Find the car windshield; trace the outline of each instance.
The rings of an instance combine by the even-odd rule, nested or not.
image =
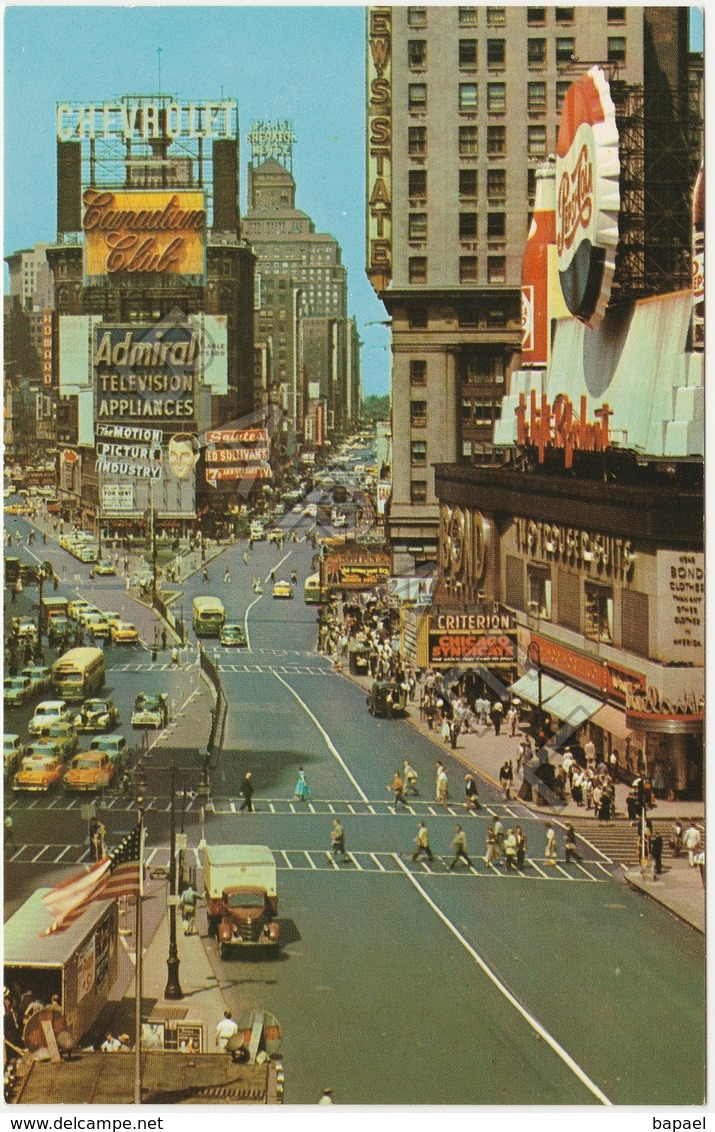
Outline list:
[[[262,909],[264,905],[264,899],[261,893],[230,893],[228,896],[228,904],[229,908]]]
[[[73,769],[95,769],[98,765],[98,759],[91,757],[75,759],[73,763]]]

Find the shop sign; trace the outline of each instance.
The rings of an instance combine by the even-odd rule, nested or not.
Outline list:
[[[42,382],[45,387],[51,386],[53,381],[53,323],[52,319],[53,313],[51,309],[43,309],[41,316],[41,348]]]
[[[631,540],[579,529],[550,524],[514,516],[515,547],[525,558],[542,562],[552,562],[575,569],[589,577],[607,578],[620,581],[629,581],[632,576],[635,559]]]
[[[252,161],[258,160],[263,161],[269,158],[291,157],[292,153],[292,146],[297,140],[290,120],[272,122],[268,121],[253,121],[248,137],[248,141],[251,147],[251,155]]]
[[[134,489],[132,483],[128,484],[103,484],[102,489],[102,512],[132,512],[134,508]]]
[[[688,663],[698,665],[704,664],[705,565],[703,553],[681,553],[669,551],[658,551],[656,557],[658,606],[657,611],[657,630],[659,637],[659,659],[666,663]]]
[[[387,288],[392,275],[392,150],[391,143],[392,121],[392,12],[390,7],[368,8],[367,101],[367,194],[368,204],[367,227],[367,275],[378,292]]]
[[[272,471],[270,465],[264,464],[247,465],[220,467],[205,467],[205,478],[208,485],[215,487],[219,482],[236,481],[245,479],[268,480],[272,478]]]
[[[702,696],[694,692],[689,692],[677,697],[669,697],[662,694],[656,689],[649,685],[645,690],[631,690],[626,699],[626,712],[642,718],[648,716],[658,718],[667,717],[676,718],[680,717],[697,718],[703,719],[703,705]]]
[[[581,395],[579,416],[575,417],[573,404],[568,396],[561,394],[556,396],[552,406],[544,393],[537,407],[536,390],[531,390],[528,417],[525,394],[520,392],[518,405],[515,410],[517,422],[517,443],[524,446],[528,445],[537,447],[539,463],[544,463],[546,450],[561,450],[564,454],[564,468],[572,468],[574,450],[594,452],[604,451],[610,447],[609,418],[614,413],[607,403],[594,410],[595,421],[589,422],[587,418],[587,396]]]
[[[206,450],[205,457],[206,463],[211,464],[237,463],[268,460],[270,451],[266,448],[219,448],[211,447]]]
[[[490,524],[481,513],[456,506],[442,504],[440,510],[439,555],[441,576],[449,589],[457,585],[463,587],[480,587],[485,579],[491,531]]]
[[[215,429],[206,431],[204,440],[207,445],[217,444],[221,445],[249,443],[268,443],[268,430],[263,428],[246,428],[244,429]]]
[[[389,481],[379,481],[377,484],[377,515],[385,515],[387,502],[389,501],[392,491],[392,483]]]
[[[57,140],[62,142],[85,138],[107,140],[119,138],[128,141],[135,139],[148,140],[165,138],[169,140],[201,138],[214,139],[232,139],[236,137],[235,123],[237,106],[236,100],[185,102],[163,100],[156,102],[151,100],[126,98],[119,102],[90,103],[66,102],[58,103],[56,109]]]
[[[531,641],[538,645],[539,655],[539,662],[542,668],[553,671],[587,687],[594,689],[606,697],[625,703],[628,695],[632,691],[644,691],[646,684],[645,677],[641,674],[607,662],[596,660],[566,648],[546,638],[531,634]]]
[[[362,554],[354,551],[330,552],[324,560],[322,571],[326,585],[358,590],[371,588],[386,583],[391,571],[391,555],[378,553]]]
[[[517,644],[516,633],[478,632],[459,631],[443,632],[430,630],[428,644],[429,662],[430,666],[442,666],[457,663],[468,663],[481,664],[487,667],[511,666],[517,662]]]
[[[569,311],[588,326],[595,327],[601,322],[609,300],[615,267],[620,205],[619,179],[620,175],[619,142],[615,110],[608,82],[602,68],[594,66],[566,91],[557,141],[556,180],[556,242],[562,291]]]
[[[83,194],[84,211],[82,224],[85,235],[85,275],[91,277],[120,274],[148,273],[194,275],[204,275],[204,234],[206,219],[203,192],[195,190],[174,192],[163,190],[121,191],[113,192],[87,188]]]
[[[96,385],[95,408],[97,421],[123,423],[159,421],[163,427],[184,428],[195,420],[196,408],[195,385],[200,367],[199,332],[191,326],[161,324],[144,328],[129,325],[95,328],[93,364]]]

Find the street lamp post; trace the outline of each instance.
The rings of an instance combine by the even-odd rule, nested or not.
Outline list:
[[[43,660],[42,631],[43,600],[44,584],[45,580],[53,573],[52,566],[48,563],[42,563],[38,568],[37,574],[38,578],[38,603],[37,638],[36,638],[34,658],[36,664],[41,664]]]
[[[535,665],[537,669],[537,693],[538,705],[537,728],[537,736],[540,736],[543,730],[543,711],[542,680],[542,672],[540,648],[536,641],[530,641],[527,650],[527,656]]]
[[[175,748],[172,752],[171,777],[170,845],[169,898],[169,951],[167,961],[167,981],[164,996],[167,1000],[175,1000],[184,998],[179,979],[179,967],[180,963],[178,955],[176,918],[177,892],[176,839],[175,805],[176,791],[176,753]]]

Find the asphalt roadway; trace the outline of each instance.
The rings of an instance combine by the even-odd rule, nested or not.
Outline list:
[[[328,1084],[341,1104],[701,1105],[705,1091],[704,938],[631,891],[595,859],[550,870],[544,864],[544,822],[514,801],[506,806],[487,784],[482,788],[483,814],[465,817],[460,803],[463,768],[454,756],[405,722],[373,720],[366,708],[363,692],[315,653],[316,610],[302,601],[302,582],[313,566],[310,544],[287,542],[282,549],[259,542],[244,566],[242,545],[224,551],[211,567],[211,583],[196,575],[184,586],[186,609],[194,592],[216,592],[248,630],[249,649],[227,650],[205,644],[220,666],[230,709],[223,751],[212,770],[213,813],[206,815],[205,836],[210,842],[262,842],[274,849],[279,867],[279,908],[284,944],[278,958],[220,960],[214,940],[204,943],[227,1005],[237,1014],[256,1008],[268,1009],[282,1023],[287,1104],[312,1103]],[[522,824],[529,840],[523,876],[488,871],[482,858],[489,811],[500,815],[505,826]],[[150,785],[156,785],[148,825],[155,862],[165,858],[168,835],[166,758],[162,755]],[[406,813],[391,813],[387,783],[405,756],[417,768],[422,794]],[[121,661],[127,691],[181,678],[143,651]],[[449,846],[457,822],[464,824],[474,868],[448,872]],[[336,867],[327,854],[331,816],[341,814],[351,860]],[[444,812],[432,801],[435,758],[446,763],[455,802]],[[418,819],[426,820],[436,858],[435,864],[410,861]],[[271,599],[270,571],[287,578],[295,565],[300,579],[293,601]],[[257,814],[240,813],[239,787],[247,769],[254,775]],[[177,752],[195,757],[190,706],[187,721],[176,733]],[[313,792],[306,804],[293,802],[293,785],[302,764]],[[126,827],[130,807],[118,798],[110,811],[112,829]],[[190,847],[199,843],[196,810],[185,814]],[[265,580],[263,595],[252,591],[255,575]],[[233,581],[222,582],[226,563]]]

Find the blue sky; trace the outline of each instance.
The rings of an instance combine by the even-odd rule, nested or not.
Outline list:
[[[332,233],[341,245],[349,283],[349,312],[356,316],[363,341],[363,382],[366,392],[387,392],[389,381],[389,333],[384,325],[366,325],[386,318],[366,278],[364,268],[364,8],[359,6],[93,6],[5,6],[5,101],[4,238],[6,252],[55,239],[56,232],[55,103],[62,101],[104,101],[128,93],[152,93],[158,89],[158,48],[161,48],[161,89],[182,99],[236,98],[241,136],[241,208],[245,208],[247,133],[254,118],[292,119],[296,139],[292,168],[297,184],[297,206],[310,215],[319,231]],[[702,12],[693,9],[693,46],[702,46]]]
[[[364,9],[360,7],[212,7],[8,6],[5,10],[5,108],[4,253],[56,238],[55,103],[63,101],[103,101],[128,93],[152,93],[158,90],[158,50],[161,46],[161,89],[182,99],[235,98],[238,102],[241,139],[241,209],[245,210],[247,134],[254,119],[291,119],[297,140],[293,152],[293,173],[297,183],[297,206],[310,215],[318,231],[329,232],[339,241],[348,273],[348,310],[356,316],[364,344],[362,357],[365,392],[387,392],[389,381],[388,328],[364,324],[387,318],[368,282],[364,271]]]

